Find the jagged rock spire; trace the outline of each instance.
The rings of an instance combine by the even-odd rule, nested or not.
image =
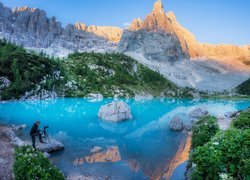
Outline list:
[[[161,0],[157,0],[154,5],[153,13],[160,14],[158,13],[163,14],[166,12],[164,12],[164,8]]]

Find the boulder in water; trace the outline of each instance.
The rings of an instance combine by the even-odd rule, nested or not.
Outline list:
[[[183,130],[184,126],[184,124],[182,120],[178,117],[174,117],[170,122],[170,129],[174,131],[179,131]]]
[[[132,118],[132,116],[130,108],[125,102],[119,101],[121,102],[113,102],[109,104],[102,106],[99,111],[98,116],[100,118],[104,120],[115,122],[118,122],[130,119]]]
[[[194,110],[189,113],[189,116],[192,118],[199,118],[203,116],[208,115],[208,111],[200,108],[198,108]]]

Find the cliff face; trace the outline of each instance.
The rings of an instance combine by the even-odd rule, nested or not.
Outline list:
[[[223,44],[215,45],[203,43],[198,42],[193,34],[179,24],[173,12],[170,12],[166,14],[166,15],[171,22],[171,26],[174,32],[178,38],[181,44],[183,50],[188,53],[191,58],[195,58],[204,57],[214,59],[226,59],[224,58],[238,60],[245,62],[250,61],[250,46],[239,46]]]
[[[87,26],[86,27],[82,24],[74,25],[69,24],[67,27],[63,28],[60,22],[57,21],[55,17],[48,18],[45,11],[41,10],[37,8],[31,8],[27,7],[15,8],[12,10],[6,7],[0,2],[0,38],[4,38],[7,40],[23,46],[27,48],[40,51],[44,51],[49,54],[54,55],[60,56],[64,56],[75,51],[94,51],[103,52],[115,51],[116,47],[116,43],[121,32],[115,34],[114,30],[112,31],[108,28],[101,28],[89,27],[89,30],[86,30]],[[105,30],[112,33],[106,33],[105,35]]]
[[[183,51],[179,40],[173,31],[170,20],[165,13],[162,5],[161,0],[158,0],[155,4],[152,13],[149,14],[143,22],[141,19],[135,19],[132,23],[128,30],[124,31],[122,38],[118,46],[119,51],[124,52],[134,52],[141,53],[148,59],[154,61],[160,61],[164,62],[168,61],[172,62],[172,63],[183,59],[188,58],[188,54]]]
[[[86,24],[82,23],[76,23],[75,26],[77,29],[83,31],[95,34],[96,35],[104,38],[111,42],[113,42],[118,43],[120,40],[123,33],[123,29],[117,27],[105,26],[98,26],[92,25],[88,27]]]

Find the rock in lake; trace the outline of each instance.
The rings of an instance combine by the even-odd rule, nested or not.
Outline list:
[[[130,108],[125,102],[119,101],[121,102],[113,102],[109,104],[102,106],[99,111],[98,116],[100,118],[104,120],[115,122],[119,122],[125,120],[131,119],[132,117]]]
[[[203,116],[208,115],[208,111],[200,108],[196,109],[190,112],[189,115],[191,118],[198,118]]]
[[[179,131],[183,130],[184,126],[184,124],[182,120],[178,117],[174,117],[170,122],[170,129],[174,131]]]
[[[20,125],[12,125],[12,129],[16,131],[23,130],[28,126],[26,124],[22,124]]]
[[[36,145],[37,149],[41,151],[42,152],[49,152],[47,153],[53,152],[60,151],[64,149],[64,145],[60,142],[54,139],[50,139],[50,141],[43,143],[39,143]]]

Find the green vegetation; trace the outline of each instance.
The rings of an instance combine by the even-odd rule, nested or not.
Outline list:
[[[90,93],[100,93],[107,97],[112,97],[116,94],[123,96],[133,96],[138,93],[145,93],[151,94],[155,96],[159,96],[163,95],[168,96],[173,96],[178,94],[178,88],[174,84],[167,80],[161,75],[140,64],[133,59],[129,57],[122,54],[118,54],[84,53],[76,53],[71,55],[66,59],[62,62],[63,66],[68,74],[68,80],[76,84],[76,88],[71,89],[66,92],[66,96],[80,96],[80,97],[88,95]]]
[[[240,129],[250,129],[250,109],[247,110],[241,113],[238,117],[233,120],[233,127]]]
[[[203,116],[205,117],[201,117],[197,123],[193,126],[193,132],[192,143],[192,147],[195,148],[201,146],[202,146],[211,140],[212,137],[219,131],[219,127],[216,121],[216,118],[211,116]]]
[[[15,160],[13,168],[14,173],[15,177],[16,180],[32,180],[36,179],[51,180],[51,179],[58,180],[63,180],[64,178],[63,174],[49,162],[49,160],[44,157],[44,156],[41,152],[33,150],[34,149],[30,146],[23,146],[25,147],[20,147],[16,149],[15,150]]]
[[[8,100],[14,98],[18,98],[26,92],[31,90],[38,89],[37,92],[42,89],[49,90],[59,90],[61,84],[60,80],[56,78],[54,73],[60,70],[60,65],[54,60],[47,57],[41,53],[39,56],[34,53],[29,53],[21,47],[14,45],[5,41],[0,41],[0,77],[5,77],[10,81],[10,85],[4,89],[1,93],[1,100]],[[39,84],[40,89],[37,88]]]
[[[239,86],[236,88],[238,93],[244,95],[250,95],[250,79],[247,80],[247,81],[243,83]]]
[[[250,137],[249,120],[250,110],[243,112],[234,120],[233,127],[225,131],[220,131],[213,136],[210,141],[201,146],[195,146],[192,152],[189,165],[193,164],[191,175],[191,179],[197,180],[202,179],[211,179],[215,180],[220,179],[250,179]],[[198,138],[203,139],[204,134],[201,133]],[[213,126],[211,130],[214,131],[214,127]]]
[[[116,94],[120,97],[132,97],[137,94],[150,94],[157,97],[162,96],[172,97],[176,96],[181,97],[191,97],[191,89],[186,88],[184,89],[178,87],[166,79],[161,75],[140,64],[135,60],[125,55],[112,53],[107,54],[95,53],[76,53],[69,55],[69,57],[62,60],[48,57],[44,53],[37,54],[27,51],[21,47],[12,44],[5,41],[0,41],[0,90],[1,100],[18,99],[26,93],[31,96],[40,94],[45,91],[50,92],[56,92],[59,96],[74,97],[85,97],[92,93],[99,93],[107,97],[112,97]],[[4,86],[3,78],[11,83]]]

